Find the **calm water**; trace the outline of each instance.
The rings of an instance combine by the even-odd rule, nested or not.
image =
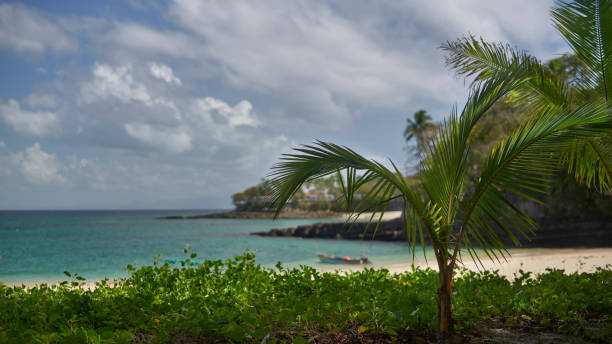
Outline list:
[[[162,258],[184,258],[182,251],[187,244],[199,255],[196,260],[209,259],[223,259],[239,255],[247,248],[256,252],[258,264],[272,266],[279,261],[288,267],[302,264],[318,267],[316,252],[344,255],[359,256],[363,249],[374,263],[409,262],[411,257],[405,244],[391,243],[289,238],[265,238],[249,235],[249,233],[274,228],[283,228],[328,220],[306,219],[282,219],[278,220],[254,219],[156,220],[158,216],[202,214],[206,211],[0,211],[0,254],[4,257],[0,261],[0,282],[7,283],[64,280],[63,271],[75,272],[89,279],[113,278],[126,276],[124,268],[127,264],[150,265],[154,255],[162,254]]]

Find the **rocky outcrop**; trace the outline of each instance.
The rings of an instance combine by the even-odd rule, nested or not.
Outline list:
[[[406,234],[402,227],[400,219],[390,221],[382,222],[378,229],[376,223],[369,224],[361,222],[352,224],[338,223],[318,223],[311,225],[306,225],[284,229],[272,229],[271,231],[251,233],[255,235],[270,237],[291,237],[314,238],[340,239],[363,240],[371,240],[371,239],[383,241],[406,241]]]
[[[542,220],[537,231],[530,241],[520,240],[523,247],[612,247],[612,218],[607,217],[602,219],[588,220],[572,218],[552,220]],[[357,223],[350,225],[343,223],[319,223],[283,229],[274,229],[264,232],[257,232],[251,234],[267,237],[291,237],[337,239],[393,241],[407,241],[407,236],[400,219],[396,219],[382,223],[376,231],[376,224]],[[514,247],[513,243],[504,235],[500,233],[506,247]],[[429,242],[428,237],[425,242]]]

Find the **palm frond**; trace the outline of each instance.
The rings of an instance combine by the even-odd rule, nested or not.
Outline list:
[[[608,134],[603,136],[586,138],[575,141],[567,152],[564,152],[561,158],[563,165],[567,166],[569,173],[574,176],[578,183],[585,184],[587,187],[595,189],[602,193],[612,191],[612,135]]]
[[[538,200],[538,194],[542,195],[547,192],[548,178],[557,170],[563,154],[579,139],[587,139],[610,131],[612,123],[612,115],[605,104],[598,103],[582,106],[572,111],[548,111],[525,122],[506,139],[497,144],[484,164],[480,176],[470,197],[462,202],[459,218],[462,225],[459,237],[465,233],[482,247],[486,254],[497,251],[503,258],[505,249],[495,228],[499,229],[517,245],[519,237],[528,238],[530,233],[535,227],[535,223],[524,213],[510,202],[504,192],[508,192],[532,200]],[[467,247],[472,253],[476,253],[471,245],[472,241],[466,241]]]
[[[447,52],[446,64],[458,74],[467,77],[474,76],[473,86],[498,74],[509,74],[521,68],[523,74],[527,80],[521,87],[512,92],[510,99],[517,104],[529,107],[535,112],[557,108],[562,108],[571,102],[578,92],[574,87],[555,77],[534,57],[530,55],[525,51],[515,49],[507,44],[486,42],[482,39],[479,40],[470,35],[445,44],[441,48]]]
[[[446,58],[446,64],[458,74],[466,77],[470,77],[474,76],[474,82],[485,80],[501,72],[505,73],[518,67],[530,70],[535,66],[539,65],[537,59],[526,52],[514,49],[509,44],[491,43],[471,36],[465,36],[454,41],[448,41],[440,47],[447,53]]]
[[[441,215],[444,219],[443,224],[448,225],[453,222],[458,203],[458,198],[462,191],[469,148],[468,142],[470,134],[476,124],[493,104],[507,93],[519,87],[524,80],[524,70],[518,69],[509,75],[501,74],[496,74],[473,89],[460,116],[453,110],[448,120],[443,125],[437,136],[433,139],[433,143],[428,153],[422,161],[423,171],[423,185],[430,199],[441,208]]]
[[[346,171],[346,181],[342,177],[340,181],[350,218],[356,213],[370,211],[383,215],[389,202],[400,195],[414,216],[409,222],[422,233],[424,228],[430,238],[434,249],[438,248],[435,228],[438,222],[436,209],[435,205],[425,203],[424,199],[413,190],[408,187],[404,178],[398,170],[393,171],[376,161],[367,159],[347,147],[325,142],[317,141],[311,145],[305,145],[294,149],[299,153],[282,155],[280,162],[273,167],[270,175],[274,191],[277,216],[287,202],[305,182],[334,173],[342,174],[339,171]],[[354,196],[363,184],[373,182],[374,186],[357,205],[354,201]],[[408,234],[408,241],[411,247],[417,238]],[[407,234],[414,233],[413,228],[407,228]],[[382,219],[382,215],[377,222],[379,226]],[[423,253],[425,248],[423,244]]]
[[[558,1],[556,6],[551,12],[553,23],[578,57],[586,66],[584,73],[584,84],[585,88],[597,89],[606,100],[612,100],[612,2],[608,0],[574,0],[570,2]]]

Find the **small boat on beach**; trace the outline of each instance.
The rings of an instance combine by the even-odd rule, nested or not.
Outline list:
[[[317,255],[320,259],[322,263],[339,264],[368,264],[370,263],[367,256],[366,257],[362,252],[362,256],[359,258],[353,258],[346,256],[342,257],[340,256],[330,255],[322,253],[317,253]]]

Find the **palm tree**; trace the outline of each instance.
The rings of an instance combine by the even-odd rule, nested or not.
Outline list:
[[[612,21],[601,18],[612,18],[612,6],[609,1],[577,0],[569,4],[561,3],[552,11],[555,23],[583,63],[584,76],[581,83],[566,83],[558,80],[534,58],[525,53],[500,44],[491,44],[469,37],[447,44],[445,48],[450,51],[449,64],[465,75],[476,75],[467,103],[459,114],[455,108],[432,140],[421,161],[421,189],[411,188],[394,163],[391,169],[376,161],[367,159],[347,147],[320,141],[297,148],[295,153],[283,155],[280,162],[273,167],[272,180],[278,214],[291,196],[310,180],[336,173],[340,178],[344,199],[351,214],[367,211],[379,212],[378,225],[390,201],[401,199],[405,206],[403,212],[409,247],[414,254],[417,244],[425,250],[426,238],[434,250],[439,271],[438,312],[439,331],[444,335],[452,333],[452,286],[455,267],[465,253],[479,263],[481,254],[498,261],[508,255],[500,236],[506,236],[519,245],[519,238],[528,239],[537,225],[508,199],[510,195],[538,201],[547,193],[549,177],[564,163],[573,167],[573,174],[580,180],[604,190],[610,190],[610,158],[612,151],[609,138],[612,133],[612,106],[609,102],[612,58]],[[531,116],[515,128],[510,135],[495,144],[482,165],[472,188],[466,193],[467,157],[471,147],[474,128],[494,103],[508,95],[531,111]],[[366,182],[374,185],[360,202],[353,202],[353,196]]]
[[[546,66],[525,52],[500,43],[491,43],[469,36],[445,44],[441,47],[448,52],[447,64],[460,75],[475,76],[473,86],[500,73],[512,73],[518,65],[525,69],[525,82],[511,94],[510,101],[523,106],[531,113],[537,114],[550,109],[572,109],[592,100],[608,101],[612,100],[612,18],[612,0],[577,0],[570,2],[558,2],[551,12],[553,24],[570,46],[574,54],[571,58],[575,59],[571,78],[566,78],[553,64]],[[567,151],[562,159],[568,170],[579,181],[602,192],[609,191],[612,187],[612,136],[609,132],[599,136],[590,136],[574,142],[573,148]]]
[[[378,226],[387,207],[392,200],[401,199],[404,203],[403,215],[410,250],[415,253],[417,241],[424,251],[427,237],[435,253],[439,272],[438,311],[439,330],[444,336],[452,333],[452,284],[455,267],[462,254],[470,254],[478,263],[477,245],[488,258],[500,260],[507,254],[499,235],[505,235],[518,244],[518,237],[529,238],[536,224],[524,213],[508,200],[508,193],[534,200],[534,194],[545,194],[547,189],[546,176],[557,169],[559,163],[576,138],[587,139],[612,130],[612,115],[605,103],[598,102],[571,109],[550,109],[532,117],[514,130],[509,137],[498,142],[493,148],[480,170],[480,174],[470,194],[463,196],[471,132],[490,107],[503,96],[524,86],[526,80],[523,66],[517,66],[515,73],[494,75],[475,87],[461,113],[453,111],[436,136],[422,160],[422,193],[410,187],[394,163],[391,170],[379,162],[367,159],[347,147],[320,141],[297,148],[295,153],[282,155],[280,162],[274,166],[271,174],[278,214],[289,199],[308,181],[333,174],[340,176],[343,198],[351,215],[369,211],[380,214]],[[353,196],[366,182],[374,185],[360,202],[353,203]]]
[[[415,149],[417,158],[421,156],[425,149],[426,143],[431,131],[435,126],[431,121],[431,116],[427,115],[426,110],[421,109],[413,114],[413,119],[408,118],[406,127],[403,134],[407,143],[413,138],[416,138],[417,142],[416,149]]]

